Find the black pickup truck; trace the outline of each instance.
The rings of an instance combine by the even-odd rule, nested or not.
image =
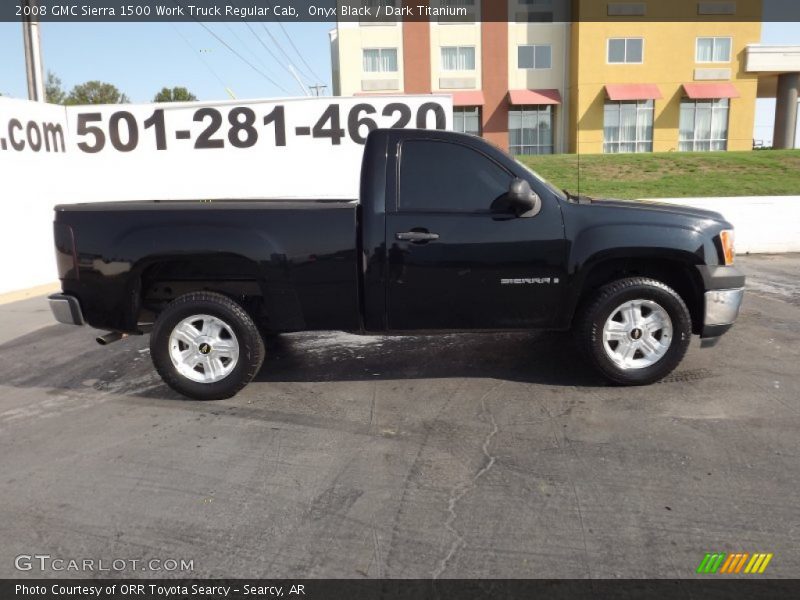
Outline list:
[[[680,363],[694,333],[710,346],[736,321],[746,281],[734,266],[733,229],[718,213],[653,203],[595,200],[562,192],[492,145],[477,137],[442,131],[375,130],[366,141],[362,168],[360,200],[322,201],[159,201],[79,204],[55,207],[55,246],[63,292],[49,298],[57,321],[111,330],[97,340],[104,344],[127,334],[151,333],[150,351],[156,368],[167,384],[186,396],[202,400],[230,397],[247,385],[260,369],[270,334],[306,330],[394,333],[526,329],[573,330],[586,358],[607,378],[619,384],[648,384],[663,378]]]

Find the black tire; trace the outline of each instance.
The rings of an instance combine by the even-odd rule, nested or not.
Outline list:
[[[211,292],[194,292],[181,296],[170,303],[158,317],[151,332],[150,351],[154,366],[165,383],[180,394],[196,400],[215,400],[229,398],[241,391],[257,374],[263,362],[265,352],[263,340],[250,315],[238,304],[224,295]],[[170,337],[173,331],[182,321],[196,315],[209,315],[223,321],[234,332],[238,346],[238,358],[232,370],[222,380],[211,382],[193,381],[178,370],[170,355]]]
[[[684,301],[673,289],[661,282],[647,278],[638,277],[617,280],[597,290],[584,304],[577,317],[574,333],[579,347],[589,363],[611,382],[623,385],[646,385],[659,381],[673,371],[682,360],[690,344],[692,329],[690,313]],[[665,353],[652,365],[640,368],[624,368],[614,362],[606,349],[603,337],[604,325],[619,306],[634,300],[644,300],[656,303],[669,315],[672,327],[671,342]]]

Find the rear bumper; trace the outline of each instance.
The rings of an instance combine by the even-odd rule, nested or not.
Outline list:
[[[56,320],[61,323],[75,325],[84,325],[85,323],[79,301],[73,296],[65,294],[55,294],[48,297],[50,308]]]
[[[745,287],[745,276],[733,266],[703,266],[699,268],[705,286],[704,303],[704,318],[701,338],[716,338],[727,332],[737,320],[743,299]]]

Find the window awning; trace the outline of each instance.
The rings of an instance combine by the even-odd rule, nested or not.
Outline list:
[[[482,91],[478,90],[476,91],[456,91],[452,93],[453,97],[453,105],[457,107],[478,106],[483,106],[485,102],[484,96]]]
[[[511,90],[509,93],[511,105],[560,105],[562,102],[562,98],[558,89],[544,89],[534,90],[527,89],[523,90]]]
[[[739,98],[740,94],[736,88],[732,83],[688,83],[683,85],[686,97],[696,100],[711,99],[734,98]]]
[[[610,84],[605,86],[607,96],[610,101],[654,100],[664,98],[658,86],[654,84]]]

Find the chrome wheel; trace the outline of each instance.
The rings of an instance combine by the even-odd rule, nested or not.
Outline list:
[[[194,382],[205,383],[215,383],[225,378],[232,372],[239,360],[239,344],[232,327],[219,318],[204,314],[191,316],[179,322],[172,331],[169,338],[169,353],[173,364],[180,374]]]
[[[603,344],[608,357],[621,369],[640,369],[652,366],[664,357],[670,347],[673,337],[673,326],[669,315],[663,307],[650,300],[638,299],[624,303],[611,312],[603,328]]]

